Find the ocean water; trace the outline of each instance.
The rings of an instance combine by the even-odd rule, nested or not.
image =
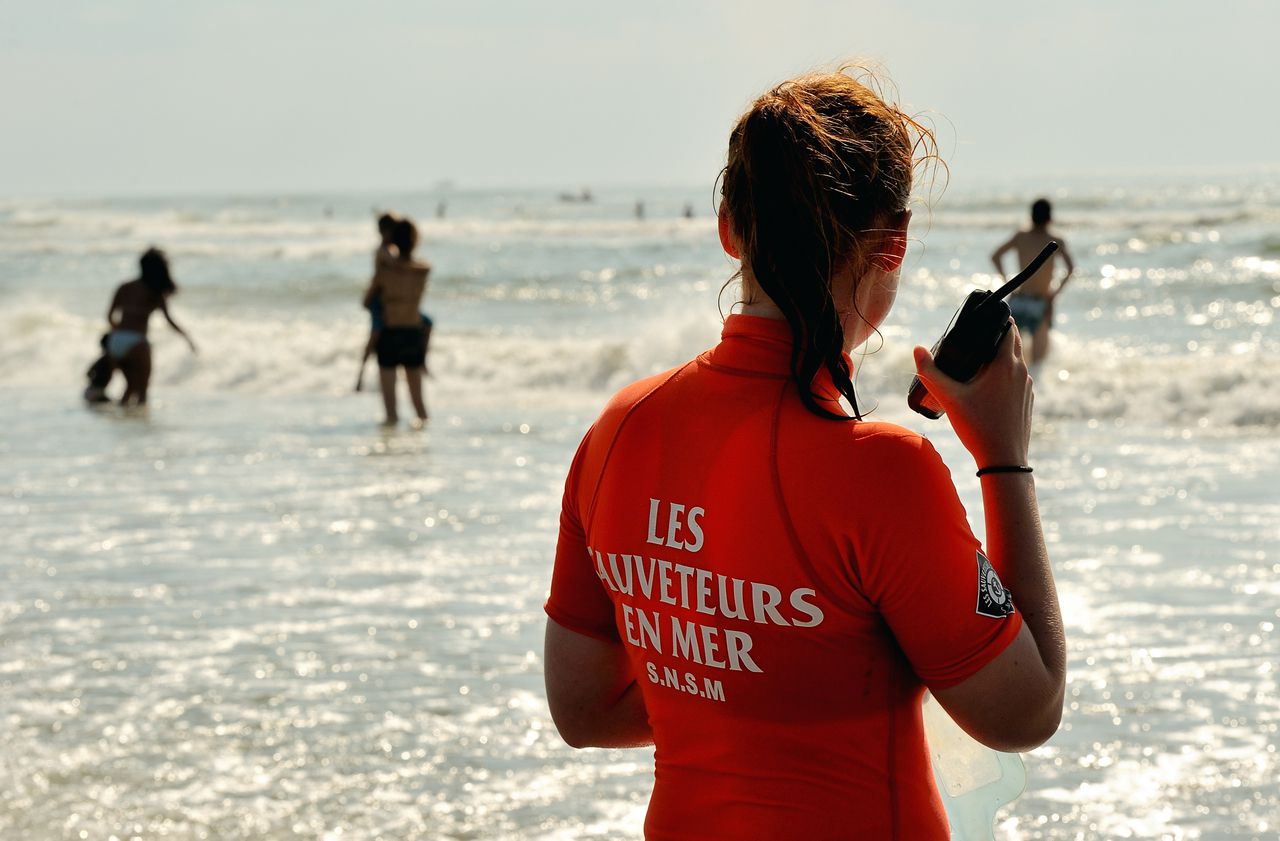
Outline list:
[[[579,438],[613,388],[680,362],[713,344],[734,296],[705,188],[600,191],[595,204],[560,204],[552,192],[506,191],[404,194],[0,200],[0,838],[637,839],[652,776],[649,751],[570,751],[555,736],[542,694],[541,635],[562,478]],[[1033,462],[1069,633],[1070,683],[1062,731],[1027,758],[1029,790],[999,818],[998,838],[1280,839],[1280,633],[1280,330],[1280,176],[1062,181],[1050,195],[1079,272],[1059,304],[1053,355],[1038,372]],[[898,304],[860,366],[858,389],[875,416],[927,432],[951,466],[977,532],[982,531],[977,480],[945,422],[927,422],[904,407],[912,344],[932,342],[968,289],[992,284],[988,254],[1020,223],[1040,183],[996,182],[950,191],[918,210]],[[433,273],[426,308],[435,319],[426,430],[381,430],[377,396],[351,393],[368,321],[357,304],[375,248],[371,210],[385,206],[419,216]],[[156,318],[152,405],[145,413],[86,408],[78,399],[114,284],[133,276],[139,252],[151,243],[167,248],[180,289],[171,310],[201,346],[195,356]]]

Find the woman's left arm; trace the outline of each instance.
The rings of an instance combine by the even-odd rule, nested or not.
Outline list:
[[[652,745],[653,737],[641,690],[632,673],[631,664],[621,643],[601,640],[568,629],[548,618],[546,629],[544,653],[546,688],[552,717],[562,738],[573,748],[598,747],[620,748]]]
[[[197,352],[196,345],[192,339],[175,321],[168,310],[166,302],[162,298],[160,303],[159,308],[170,327],[185,339],[193,353]]]

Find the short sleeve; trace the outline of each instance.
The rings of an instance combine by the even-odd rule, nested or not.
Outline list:
[[[590,430],[579,448],[569,472],[562,501],[559,532],[550,594],[544,606],[547,615],[558,624],[577,633],[611,642],[619,641],[614,605],[595,571],[579,512],[578,488],[582,463],[591,438]]]
[[[921,681],[934,688],[946,688],[967,679],[998,656],[1017,637],[1023,622],[972,532],[946,466],[927,439],[913,438],[894,441],[891,465],[878,475],[892,476],[877,489],[878,502],[884,505],[884,513],[865,534],[859,552],[859,569],[866,596],[876,605]]]

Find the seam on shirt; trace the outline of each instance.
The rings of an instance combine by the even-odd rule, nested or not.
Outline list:
[[[754,378],[784,380],[792,378],[789,373],[772,373],[756,370],[731,367],[705,359],[694,359],[700,364],[726,374]]]
[[[612,456],[615,445],[624,426],[639,406],[685,371],[691,365],[695,363],[694,359],[674,371],[665,379],[655,385],[647,392],[628,407],[622,417],[614,427],[605,455],[596,474],[594,487],[586,516],[582,521],[584,536],[592,525],[599,492],[607,466]]]
[[[795,527],[783,492],[778,445],[781,415],[790,383],[788,382],[780,389],[774,413],[770,438],[770,450],[771,470],[776,502],[790,543],[800,566],[815,584],[825,584],[826,580],[818,575],[802,545]],[[827,596],[837,608],[852,617],[865,617],[866,611],[851,601],[847,601],[843,595],[824,587],[823,595]]]

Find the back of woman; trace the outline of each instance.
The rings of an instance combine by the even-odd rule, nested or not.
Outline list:
[[[366,300],[376,295],[382,309],[382,321],[385,327],[421,329],[422,317],[419,310],[425,292],[430,266],[415,259],[413,253],[418,243],[418,230],[410,220],[391,218],[389,233],[390,244],[396,247],[395,259],[378,259],[375,264],[375,272]]]
[[[141,280],[138,279],[121,284],[117,289],[114,300],[116,310],[118,314],[118,329],[135,331],[145,335],[148,331],[150,315],[163,304],[164,298]]]
[[[566,483],[553,583],[548,601],[547,682],[552,711],[562,735],[574,746],[655,744],[655,785],[644,832],[649,839],[946,839],[948,826],[933,785],[919,703],[927,686],[975,737],[1007,749],[1046,739],[1061,711],[1062,671],[1056,605],[1038,526],[1026,526],[1035,499],[1025,472],[992,487],[994,567],[971,531],[945,465],[925,439],[900,427],[861,420],[847,352],[873,334],[892,306],[905,243],[916,126],[848,75],[828,74],[786,82],[758,99],[732,133],[719,227],[726,252],[742,261],[743,313],[728,317],[719,345],[677,369],[635,384],[618,394],[583,439]],[[977,399],[939,380],[923,348],[917,362],[977,460],[1025,462],[1030,391],[1024,364],[1010,341],[982,398],[1006,419],[972,435]],[[1025,595],[1031,611],[1015,611],[998,580],[1007,571]]]
[[[580,515],[581,534],[563,533],[557,565],[578,569],[576,580],[557,572],[548,611],[563,626],[624,642],[642,686],[657,752],[657,777],[646,830],[650,838],[838,838],[855,825],[869,838],[946,838],[941,806],[931,786],[919,715],[923,679],[943,686],[983,665],[1007,646],[1021,627],[1019,615],[984,617],[974,613],[977,545],[937,455],[919,438],[886,424],[834,424],[809,413],[783,378],[789,349],[781,340],[772,359],[743,359],[738,345],[774,335],[784,324],[735,315],[722,345],[679,371],[622,394],[589,435],[575,464],[565,508]],[[915,561],[936,556],[964,562],[928,567]],[[591,563],[572,557],[584,544],[590,548]],[[937,529],[911,528],[916,519],[935,522]],[[615,600],[623,613],[620,631],[615,630]]]
[[[388,328],[419,327],[421,322],[419,310],[425,292],[429,268],[424,264],[409,260],[397,260],[377,265],[374,281],[383,306],[383,322]]]

